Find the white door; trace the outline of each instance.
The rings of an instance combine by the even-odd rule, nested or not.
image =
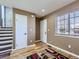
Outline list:
[[[42,42],[47,43],[47,20],[45,19],[44,21],[43,19],[40,23],[40,38]]]
[[[16,49],[26,48],[27,46],[27,16],[18,14],[15,15],[16,20],[15,18],[16,26],[16,38],[15,43],[16,41],[15,48]]]

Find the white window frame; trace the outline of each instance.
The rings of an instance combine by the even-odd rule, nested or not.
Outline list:
[[[57,32],[57,27],[56,29],[57,25],[57,17],[58,17],[60,16],[56,16],[55,23],[55,36],[67,37],[75,38],[79,38],[79,35],[75,36],[76,35],[72,35],[68,34],[66,36],[64,32],[64,34],[58,33]],[[76,17],[75,14],[74,17]],[[71,18],[68,19],[70,20]],[[68,14],[70,14],[69,12]],[[71,16],[67,16],[69,17]],[[76,11],[75,10],[75,12],[76,12]],[[65,15],[65,14],[64,13],[64,15]],[[78,17],[79,17],[79,16],[78,15]],[[70,27],[70,24],[69,25]],[[75,28],[75,27],[74,26],[74,28]]]

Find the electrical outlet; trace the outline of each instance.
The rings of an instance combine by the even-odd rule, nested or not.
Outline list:
[[[71,45],[68,45],[68,48],[71,48]]]

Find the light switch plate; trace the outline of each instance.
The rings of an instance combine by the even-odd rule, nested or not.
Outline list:
[[[29,30],[32,32],[32,29]]]
[[[32,42],[32,40],[29,41]]]
[[[50,29],[47,30],[50,31]]]

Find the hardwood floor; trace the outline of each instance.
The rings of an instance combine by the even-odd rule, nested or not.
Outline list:
[[[34,53],[39,53],[37,54],[45,53],[45,49],[48,49],[48,45],[44,43],[40,42],[38,42],[33,45],[26,48],[20,50],[16,50],[11,53],[11,55],[6,57],[0,59],[26,59],[26,57]],[[78,59],[70,55],[63,52],[64,53],[60,53],[65,55],[64,56],[68,57],[70,59]],[[54,56],[49,55],[49,59],[55,58],[54,57]],[[57,51],[54,47],[53,49]],[[59,50],[58,52],[60,52]]]

